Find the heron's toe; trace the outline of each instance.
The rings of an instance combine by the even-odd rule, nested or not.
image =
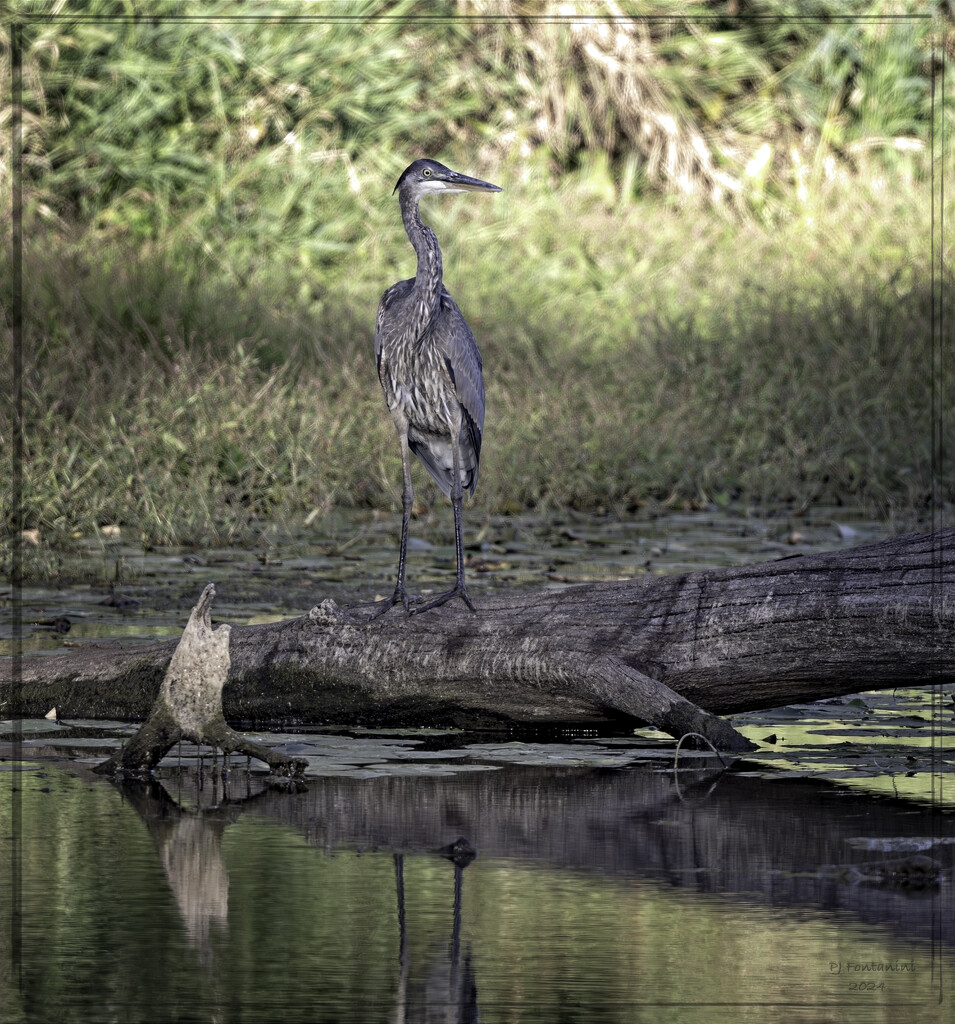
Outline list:
[[[476,613],[476,609],[465,587],[461,585],[457,586],[422,605],[419,607],[410,608],[409,614],[418,614],[440,606],[446,603],[455,597],[460,597],[471,611]]]

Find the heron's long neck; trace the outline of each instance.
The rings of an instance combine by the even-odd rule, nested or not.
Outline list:
[[[417,199],[399,194],[400,207],[405,230],[417,256],[417,266],[414,288],[416,297],[415,310],[415,319],[419,334],[437,311],[442,285],[442,261],[441,252],[434,232],[421,222]]]

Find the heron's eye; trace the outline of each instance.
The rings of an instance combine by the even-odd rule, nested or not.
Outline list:
[[[432,173],[431,169],[427,168],[426,167],[423,171],[423,176],[428,177],[430,177]]]

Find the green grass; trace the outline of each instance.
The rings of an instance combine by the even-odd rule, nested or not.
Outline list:
[[[487,512],[564,507],[632,509],[656,501],[693,506],[731,501],[864,503],[880,514],[923,509],[931,496],[931,287],[928,213],[920,199],[925,190],[859,195],[857,182],[812,209],[771,226],[652,203],[612,211],[581,189],[548,190],[507,180],[501,196],[430,201],[427,213],[445,247],[445,280],[468,316],[484,353],[488,413],[477,507]],[[238,286],[231,273],[198,254],[189,274],[187,252],[91,253],[84,235],[68,249],[40,233],[26,238],[25,524],[53,543],[116,522],[147,543],[227,543],[250,535],[263,519],[291,526],[339,507],[398,508],[401,478],[397,442],[377,384],[372,341],[377,296],[389,282],[414,271],[387,182],[361,198],[370,206],[365,235],[348,255],[316,278],[315,293],[302,293],[297,275],[268,267]],[[443,500],[419,474],[423,502]]]
[[[829,0],[791,31],[782,0],[761,20],[692,21],[704,8],[667,22],[624,17],[609,36],[597,23],[506,20],[461,19],[470,4],[443,4],[444,21],[415,21],[413,3],[345,4],[351,20],[284,23],[289,5],[255,4],[256,22],[215,20],[236,10],[224,0],[201,23],[175,20],[182,4],[163,4],[153,19],[72,22],[66,17],[28,22],[24,35],[24,525],[54,547],[113,523],[147,543],[228,543],[251,535],[264,519],[292,527],[337,508],[397,508],[401,489],[397,444],[377,383],[371,346],[376,305],[383,288],[415,271],[390,188],[407,162],[424,153],[503,185],[501,195],[428,200],[424,209],[445,250],[445,281],[469,319],[484,353],[488,411],[477,506],[486,512],[567,507],[629,509],[652,503],[853,502],[882,515],[914,515],[953,500],[951,417],[933,452],[933,402],[951,394],[951,352],[932,365],[930,118],[940,140],[945,104],[930,105],[932,36],[927,21],[828,21]],[[724,174],[741,185],[735,200],[712,202],[712,186]],[[933,323],[952,323],[951,284],[945,281]],[[618,75],[610,49],[649,53]],[[0,514],[8,534],[14,517],[4,478]],[[94,0],[92,13],[123,15],[124,4]],[[13,268],[2,256],[0,283],[8,296]],[[0,161],[7,165],[11,134],[1,134]],[[3,389],[13,387],[9,360],[0,369]],[[12,429],[3,420],[0,444],[9,451]],[[420,501],[441,500],[423,480]],[[10,46],[0,46],[0,65],[9,70]]]

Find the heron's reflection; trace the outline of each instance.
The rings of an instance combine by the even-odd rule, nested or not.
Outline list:
[[[243,812],[269,794],[268,786],[259,780],[226,777],[195,771],[161,781],[116,780],[125,800],[138,812],[154,842],[189,941],[204,967],[211,968],[214,958],[213,935],[227,933],[230,889],[229,873],[221,847],[226,827],[238,821]],[[393,1017],[394,1023],[442,1021],[446,1024],[471,1024],[478,1020],[477,989],[470,944],[462,941],[464,871],[478,853],[464,837],[431,853],[452,862],[453,871],[450,944],[443,943],[416,965],[420,970],[421,985],[411,986],[413,968],[409,942],[405,879],[405,854],[393,854],[398,927],[398,976]]]
[[[479,1019],[477,988],[470,946],[466,945],[461,955],[463,872],[478,854],[466,839],[460,838],[437,852],[453,862],[453,903],[450,947],[446,953],[434,953],[427,966],[427,974],[419,1001],[409,998],[409,962],[403,854],[395,854],[394,859],[399,937],[399,975],[395,1009],[392,1019],[395,1024],[403,1024],[408,1020],[452,1024],[475,1024]]]

